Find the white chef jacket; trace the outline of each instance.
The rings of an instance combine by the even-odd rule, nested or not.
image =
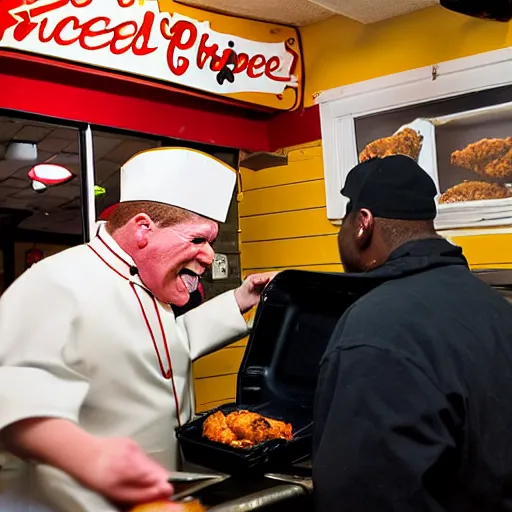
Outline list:
[[[102,225],[97,236],[88,244],[69,249],[41,261],[25,272],[0,298],[0,429],[22,419],[37,417],[63,418],[77,423],[89,433],[103,437],[130,437],[140,444],[147,454],[169,469],[178,469],[179,455],[174,429],[178,424],[172,381],[163,377],[158,361],[155,342],[165,370],[169,370],[157,310],[167,339],[182,425],[191,418],[194,411],[192,361],[245,335],[248,328],[232,292],[222,294],[176,319],[170,306],[153,298],[134,271],[134,261],[116,244]],[[2,480],[4,491],[0,496],[0,510],[29,511],[109,512],[115,510],[103,498],[81,487],[65,474],[49,466],[24,463]],[[21,496],[28,503],[37,503],[31,508],[22,504]]]

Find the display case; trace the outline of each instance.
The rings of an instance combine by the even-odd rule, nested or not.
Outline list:
[[[464,227],[464,234],[480,234],[482,230],[466,228],[486,228],[493,225],[495,232],[511,232],[512,226],[512,131],[509,126],[512,114],[512,84],[511,47],[373,79],[322,92],[317,99],[321,114],[327,210],[328,217],[333,221],[342,221],[347,200],[339,194],[348,173],[360,161],[373,157],[404,153],[414,159],[432,176],[437,188],[438,216],[435,223],[438,230],[456,230]]]
[[[438,191],[436,228],[441,229],[481,226],[492,226],[512,223],[512,102],[433,117],[418,118],[400,127],[390,136],[371,141],[359,153],[360,161],[376,156],[395,154],[405,154],[416,160],[419,164],[433,179]]]

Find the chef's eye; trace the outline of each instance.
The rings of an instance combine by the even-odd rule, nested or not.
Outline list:
[[[192,243],[197,245],[202,244],[206,242],[206,240],[207,239],[198,237],[193,239],[192,238]]]

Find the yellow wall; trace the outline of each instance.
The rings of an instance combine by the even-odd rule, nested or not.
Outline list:
[[[324,90],[365,80],[496,49],[512,45],[512,23],[504,23],[484,21],[456,14],[438,6],[367,26],[339,16],[301,29],[306,81],[305,100],[306,106],[313,105],[313,95]]]
[[[243,196],[239,206],[240,223],[241,261],[243,274],[252,273],[272,269],[294,268],[316,270],[340,270],[336,239],[337,229],[326,218],[322,152],[319,141],[306,147],[289,150],[288,165],[256,171],[242,169]]]
[[[247,340],[244,339],[212,354],[204,357],[196,361],[193,366],[195,390],[196,412],[202,412],[213,408],[223,403],[235,402],[236,393],[236,379],[238,371],[244,352]]]
[[[331,88],[507,46],[512,44],[511,25],[480,21],[452,13],[439,7],[435,7],[372,25],[364,25],[338,17],[301,29],[306,69],[306,106],[313,105],[313,94]],[[328,221],[326,215],[321,142],[317,141],[303,147],[289,149],[289,165],[257,171],[242,170],[243,197],[239,205],[242,271],[244,275],[263,270],[293,268],[314,270],[341,271],[336,241],[337,228]],[[205,358],[194,365],[198,410],[203,410],[235,399],[236,373],[243,355],[245,341]],[[465,253],[474,268],[490,266],[512,266],[512,235],[484,235],[463,238],[451,237],[452,241],[463,246]]]

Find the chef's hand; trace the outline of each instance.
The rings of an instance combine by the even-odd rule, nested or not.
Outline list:
[[[123,503],[142,503],[169,498],[173,492],[173,486],[167,482],[168,471],[149,458],[135,442],[129,439],[106,438],[99,440],[99,456],[94,458],[89,466],[84,468],[81,480],[88,487],[114,502]]]
[[[259,302],[260,296],[262,291],[275,276],[278,272],[267,272],[265,273],[249,275],[244,281],[240,287],[235,290],[235,298],[239,306],[241,312],[244,313],[248,311]]]

